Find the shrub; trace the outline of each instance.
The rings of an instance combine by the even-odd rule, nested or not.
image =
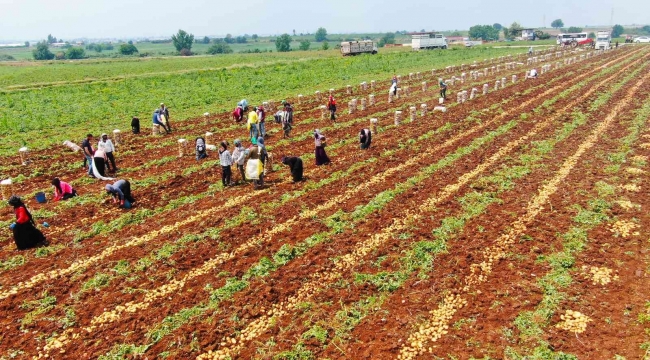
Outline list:
[[[291,51],[290,42],[291,44],[291,39],[290,35],[285,33],[278,38],[277,38],[275,42],[277,51],[280,52],[286,52]]]
[[[304,51],[309,50],[311,44],[309,40],[304,40],[300,42],[299,49]]]
[[[124,55],[131,55],[138,52],[138,49],[132,44],[121,44],[120,47],[119,52]]]
[[[70,47],[65,54],[66,59],[81,59],[85,57],[85,51],[83,48],[77,47]]]
[[[36,48],[33,52],[33,56],[35,60],[51,60],[55,58],[55,55],[49,50],[49,46],[47,42],[43,41],[38,43]]]
[[[208,55],[209,54],[213,54],[211,55],[220,54],[226,54],[231,53],[234,51],[225,43],[218,43],[213,45],[207,50]]]
[[[180,55],[183,56],[191,56],[192,54],[191,50],[186,48],[184,48],[180,50]]]

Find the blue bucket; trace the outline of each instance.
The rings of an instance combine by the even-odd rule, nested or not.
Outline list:
[[[129,209],[133,206],[132,205],[128,200],[125,200],[124,203],[123,208],[128,209]]]
[[[46,203],[46,196],[44,192],[38,192],[35,197],[38,203]]]

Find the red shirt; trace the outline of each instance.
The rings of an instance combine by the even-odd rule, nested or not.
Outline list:
[[[16,219],[17,217],[16,222],[19,224],[23,224],[29,222],[29,216],[28,216],[26,208],[22,206],[19,207],[15,209]]]

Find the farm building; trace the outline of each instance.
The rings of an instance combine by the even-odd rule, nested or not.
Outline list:
[[[524,40],[535,40],[535,34],[534,29],[530,28],[528,29],[522,29],[521,36],[523,41]]]

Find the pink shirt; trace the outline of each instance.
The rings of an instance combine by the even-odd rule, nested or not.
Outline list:
[[[61,181],[60,180],[60,185],[62,192],[60,194],[58,190],[55,186],[54,195],[55,193],[54,200],[57,201],[62,199],[64,194],[68,194],[66,193],[72,194],[73,190],[73,188],[68,183]]]

